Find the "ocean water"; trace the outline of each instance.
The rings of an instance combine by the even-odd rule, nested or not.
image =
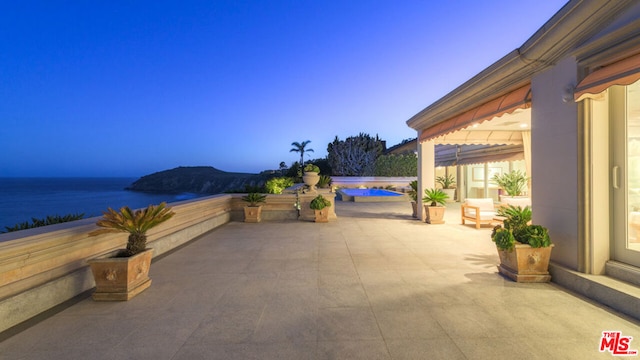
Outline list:
[[[0,178],[0,231],[4,231],[6,226],[13,226],[18,223],[29,221],[33,218],[43,218],[50,215],[61,215],[84,213],[85,218],[102,215],[102,211],[110,207],[116,209],[126,205],[133,209],[140,208],[165,201],[169,203],[198,197],[198,195],[189,193],[179,194],[153,194],[129,191],[123,189],[138,179],[134,178]]]

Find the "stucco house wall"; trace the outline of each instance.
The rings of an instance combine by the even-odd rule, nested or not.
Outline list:
[[[576,83],[577,65],[573,56],[562,60],[554,66],[532,78],[531,144],[532,154],[532,206],[534,223],[542,224],[548,228],[556,246],[552,255],[553,260],[572,269],[578,269],[578,170],[577,166],[578,152],[578,104],[573,101],[571,90],[567,93],[567,89]]]

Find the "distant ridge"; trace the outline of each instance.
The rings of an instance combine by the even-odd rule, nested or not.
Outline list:
[[[237,173],[226,172],[210,166],[181,167],[183,166],[172,169],[158,172],[144,176],[137,180],[125,189],[134,191],[171,194],[178,193],[215,194],[236,190],[241,190],[248,186],[262,186],[268,177],[263,174]]]

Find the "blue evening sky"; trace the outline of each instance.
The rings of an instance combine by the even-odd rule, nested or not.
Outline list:
[[[565,4],[566,0],[443,0],[439,1],[353,0],[318,0],[94,1],[19,1],[4,1],[0,6],[0,176],[139,176],[179,166],[209,165],[227,171],[256,173],[266,169],[277,169],[280,162],[293,163],[300,155],[289,152],[293,141],[311,140],[311,158],[325,157],[327,145],[337,136],[342,139],[362,132],[379,136],[391,146],[417,134],[405,124],[409,118],[509,52],[520,46]]]

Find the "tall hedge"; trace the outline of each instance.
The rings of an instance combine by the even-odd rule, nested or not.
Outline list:
[[[412,153],[411,153],[397,155],[393,154],[379,156],[375,163],[375,176],[402,177],[417,176],[417,155]]]

